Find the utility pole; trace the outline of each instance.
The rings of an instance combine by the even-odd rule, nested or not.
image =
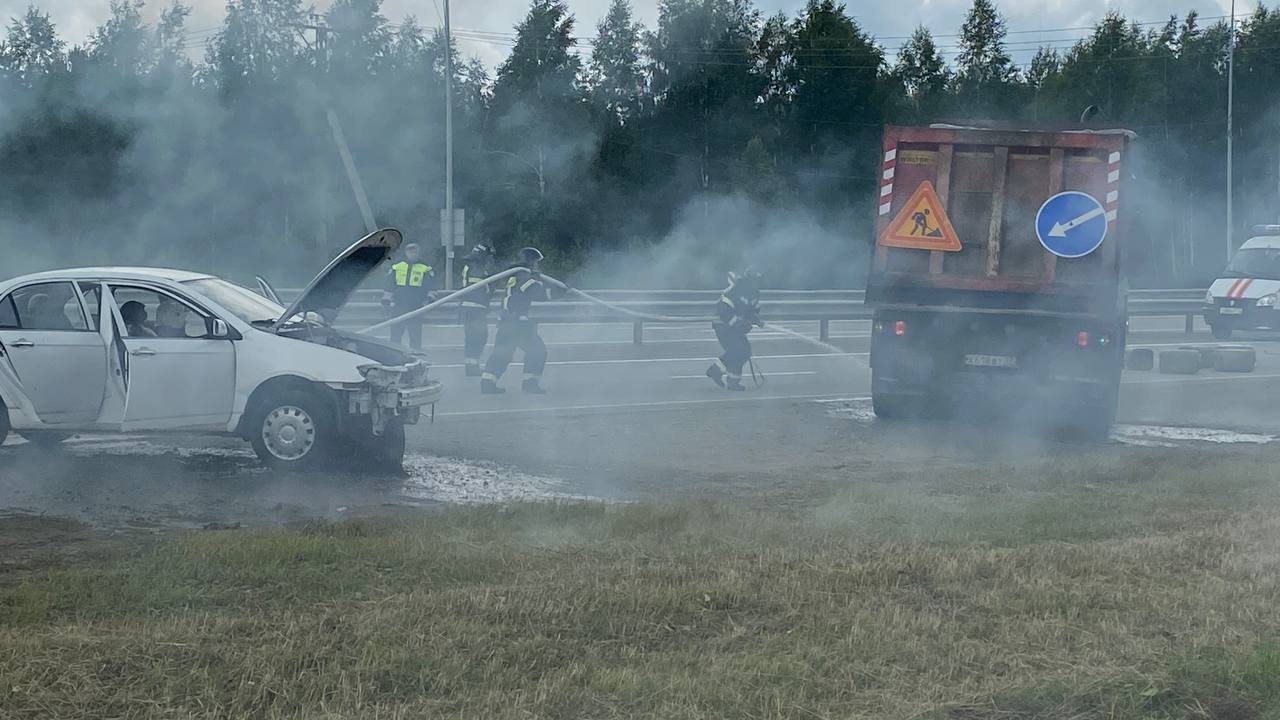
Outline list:
[[[451,28],[450,23],[450,0],[444,0],[443,19],[444,23],[446,60],[445,68],[446,162],[446,192],[445,207],[448,220],[449,235],[442,238],[446,251],[445,280],[445,289],[450,292],[453,288],[454,266],[454,246],[452,237],[454,225],[453,188],[453,139],[452,84],[453,76]]]
[[[1228,75],[1227,141],[1227,207],[1226,211],[1227,231],[1226,237],[1227,251],[1227,259],[1229,262],[1233,251],[1233,235],[1234,229],[1233,206],[1233,115],[1235,35],[1236,24],[1235,17],[1235,0],[1232,0],[1230,8]]]

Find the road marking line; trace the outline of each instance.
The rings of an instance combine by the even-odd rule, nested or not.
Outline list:
[[[814,400],[831,397],[827,395],[800,395],[791,396],[737,397],[733,398],[624,403],[530,408],[508,408],[502,409],[447,412],[437,413],[437,417],[451,417],[505,414],[570,412],[575,411],[659,407],[689,406],[696,405],[756,402]]]
[[[1259,380],[1280,378],[1280,373],[1257,374],[1252,372],[1243,374],[1202,377],[1196,376],[1136,378],[1121,380],[1126,384],[1159,384],[1219,382],[1224,381]]]
[[[785,371],[783,372],[769,372],[765,374],[766,379],[779,376],[792,376],[817,375],[817,371]],[[668,376],[672,379],[706,379],[706,373],[697,375],[684,375]]]

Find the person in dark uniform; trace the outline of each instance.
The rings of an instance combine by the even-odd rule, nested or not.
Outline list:
[[[486,394],[500,394],[506,391],[497,384],[512,361],[516,349],[523,350],[525,376],[521,387],[525,393],[546,394],[540,383],[547,359],[546,345],[538,334],[536,323],[528,316],[533,302],[550,300],[550,289],[538,270],[544,256],[537,248],[527,247],[520,251],[516,266],[528,269],[508,278],[493,351],[488,360],[481,378],[481,393]]]
[[[461,319],[464,329],[464,347],[466,374],[469,378],[482,376],[481,357],[489,337],[488,316],[492,298],[496,292],[494,286],[490,286],[463,297],[461,304]],[[481,282],[494,273],[494,252],[488,245],[478,244],[464,257],[461,273],[461,287],[465,288]]]
[[[420,260],[420,250],[417,244],[410,243],[404,247],[404,258],[391,266],[382,298],[382,304],[394,317],[416,310],[429,302],[435,287],[435,278],[433,268]],[[407,330],[411,348],[419,351],[422,346],[422,319],[413,319],[391,325],[391,342],[400,343]]]
[[[750,360],[752,351],[748,336],[753,326],[762,325],[759,315],[760,273],[749,267],[741,276],[729,273],[729,285],[723,292],[717,303],[717,316],[712,325],[724,353],[706,370],[706,375],[719,386],[732,391],[745,391],[741,381],[744,365]]]

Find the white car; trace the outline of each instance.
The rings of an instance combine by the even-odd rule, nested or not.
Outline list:
[[[400,232],[386,228],[364,237],[332,261],[287,309],[255,292],[211,275],[154,268],[85,268],[38,273],[0,282],[0,443],[11,430],[34,443],[52,445],[78,432],[225,432],[245,437],[265,464],[287,468],[313,467],[342,453],[368,467],[399,467],[404,453],[404,425],[418,422],[423,408],[441,398],[442,384],[428,378],[428,362],[403,348],[371,337],[337,331],[323,320],[334,317],[355,289],[402,244]]]
[[[1280,225],[1264,225],[1254,227],[1254,235],[1236,251],[1222,277],[1215,280],[1205,297],[1204,317],[1217,339],[1228,339],[1234,329],[1280,328]]]

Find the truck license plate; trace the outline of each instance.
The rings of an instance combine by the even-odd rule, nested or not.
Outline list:
[[[1243,308],[1235,307],[1223,307],[1219,309],[1219,313],[1223,315],[1243,315]]]
[[[979,354],[967,354],[965,357],[965,364],[969,366],[981,367],[1004,368],[1017,368],[1017,358],[1012,356],[989,355]]]

